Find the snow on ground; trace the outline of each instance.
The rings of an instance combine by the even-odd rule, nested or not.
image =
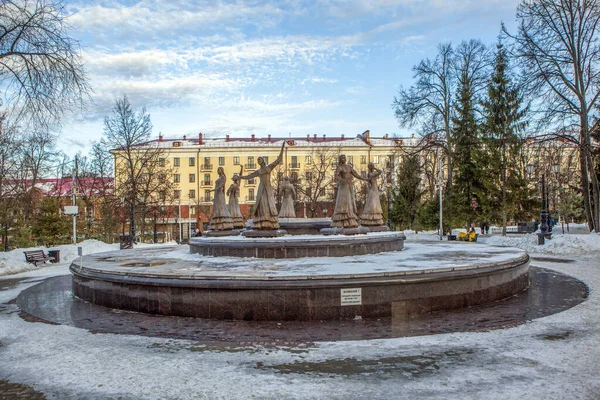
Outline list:
[[[268,348],[257,346],[233,347],[207,346],[190,341],[107,334],[94,334],[77,328],[26,322],[20,318],[14,304],[0,304],[0,379],[30,385],[51,399],[200,399],[296,398],[319,399],[384,399],[397,398],[468,399],[597,399],[600,392],[600,347],[600,298],[597,294],[600,287],[599,239],[597,235],[575,235],[553,239],[552,254],[577,261],[572,263],[555,263],[534,260],[533,265],[554,269],[584,280],[592,288],[589,300],[571,309],[512,328],[487,332],[457,333],[418,337],[340,342],[326,342],[303,346]],[[528,237],[492,238],[485,240],[509,246],[530,246]],[[0,303],[5,303],[31,282],[0,290]],[[46,268],[52,275],[66,274],[68,263]],[[547,254],[546,248],[531,247],[534,254]],[[40,270],[20,274],[25,277],[34,275]]]
[[[60,250],[60,265],[70,265],[71,261],[77,257],[77,247],[82,247],[84,255],[115,250],[119,250],[119,244],[109,244],[96,240],[86,240],[76,245],[71,244],[67,245],[61,245],[48,248],[43,246],[16,249],[9,252],[0,252],[0,276],[17,274],[28,271],[37,270],[41,268],[46,268],[56,266],[49,262],[36,266],[25,261],[24,251],[36,250],[40,249],[47,253],[48,250]],[[134,246],[138,248],[157,246],[152,244],[138,244]],[[165,243],[174,246],[175,242]]]
[[[516,247],[524,250],[531,254],[571,255],[583,254],[587,254],[591,252],[600,252],[600,235],[594,232],[587,234],[571,234],[553,233],[552,239],[546,240],[544,245],[538,245],[538,238],[536,234],[509,235],[505,237],[497,235],[479,239],[482,243],[495,246],[501,246]]]

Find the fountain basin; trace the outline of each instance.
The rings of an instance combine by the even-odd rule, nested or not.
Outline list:
[[[340,235],[325,238],[321,235],[286,236],[275,238],[223,237],[197,237],[190,240],[190,252],[208,256],[246,257],[283,259],[313,257],[339,257],[370,254],[402,250],[405,238],[404,232],[382,232],[357,235],[352,237]]]
[[[327,320],[360,318],[399,317],[419,313],[464,307],[491,302],[514,295],[528,287],[529,256],[519,249],[497,248],[475,243],[410,243],[403,251],[359,256],[349,256],[336,258],[320,257],[286,260],[204,256],[189,253],[186,246],[158,249],[136,249],[90,255],[73,261],[70,268],[73,275],[73,294],[88,302],[114,308],[156,314],[215,319],[259,320]]]

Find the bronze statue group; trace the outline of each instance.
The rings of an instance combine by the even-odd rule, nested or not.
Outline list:
[[[243,167],[240,168],[240,174],[235,174],[232,179],[233,182],[225,193],[226,178],[223,167],[219,167],[217,171],[219,176],[215,183],[213,207],[210,223],[210,231],[228,231],[243,228],[244,223],[239,204],[240,181],[259,177],[259,182],[255,205],[252,217],[252,229],[262,231],[279,229],[279,218],[296,218],[294,205],[296,194],[294,187],[286,175],[283,179],[280,188],[282,204],[278,214],[274,194],[271,182],[271,171],[281,163],[286,142],[284,140],[279,156],[271,163],[267,165],[262,157],[257,158],[260,168],[246,175],[242,175]],[[337,194],[331,227],[341,229],[356,228],[361,225],[365,227],[380,227],[384,224],[377,180],[383,171],[376,168],[373,163],[369,163],[367,177],[363,177],[356,172],[351,164],[347,164],[346,156],[342,154],[338,159],[338,165],[334,177],[334,181],[337,186]],[[368,193],[363,211],[359,219],[357,211],[353,187],[353,178],[368,181]],[[229,200],[227,205],[226,194]]]

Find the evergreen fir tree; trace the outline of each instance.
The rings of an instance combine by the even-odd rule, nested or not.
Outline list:
[[[503,234],[505,234],[508,217],[519,215],[532,197],[525,181],[523,159],[522,155],[524,140],[521,134],[526,126],[524,119],[527,112],[527,108],[522,107],[523,99],[517,87],[511,83],[509,75],[509,65],[506,51],[500,42],[496,51],[494,70],[488,90],[487,99],[484,103],[485,124],[484,143],[489,161],[486,165],[486,173],[485,188],[490,201],[485,202],[485,213],[492,219],[500,220],[503,226]]]
[[[33,233],[38,243],[48,246],[51,246],[66,240],[66,238],[70,232],[70,225],[68,217],[60,214],[60,204],[58,198],[44,197],[40,204],[39,213],[37,217],[36,224],[33,229]]]
[[[462,71],[459,81],[460,88],[455,108],[455,116],[453,120],[454,151],[453,158],[454,176],[449,198],[447,199],[449,203],[448,208],[452,211],[447,215],[450,219],[451,226],[462,226],[476,222],[475,212],[484,188],[481,179],[481,172],[477,163],[480,146],[479,127],[475,115],[475,98],[472,83],[467,71]]]
[[[400,229],[415,229],[415,225],[423,191],[421,187],[421,163],[418,155],[408,155],[402,159],[398,169],[398,183],[394,191],[391,207],[391,220],[394,226]]]

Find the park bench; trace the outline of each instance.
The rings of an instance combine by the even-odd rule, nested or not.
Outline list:
[[[33,263],[37,267],[37,263],[41,262],[45,263],[47,261],[53,261],[56,259],[53,257],[49,256],[45,254],[43,250],[34,250],[30,251],[24,251],[26,262],[31,263]]]

